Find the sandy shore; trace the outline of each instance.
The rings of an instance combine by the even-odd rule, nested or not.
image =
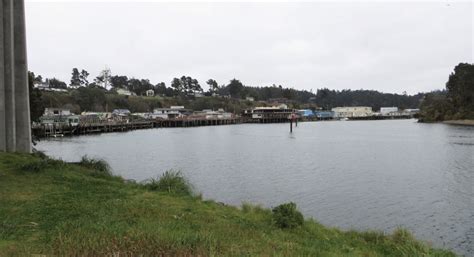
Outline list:
[[[445,121],[442,123],[453,125],[459,125],[470,126],[474,126],[474,120],[447,120],[449,121]]]

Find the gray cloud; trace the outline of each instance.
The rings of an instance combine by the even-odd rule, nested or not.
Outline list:
[[[275,84],[302,89],[313,89],[324,87],[335,89],[374,89],[386,92],[417,92],[443,88],[453,67],[460,62],[473,62],[473,6],[471,2],[463,2],[377,3],[373,2],[333,3],[318,2],[312,3],[132,3],[68,2],[40,3],[27,1],[27,31],[30,70],[48,77],[56,77],[68,81],[73,67],[84,68],[95,76],[107,65],[114,74],[148,78],[155,83],[163,81],[169,84],[173,77],[188,75],[195,77],[203,84],[210,77],[222,84],[235,77],[248,85],[259,86]]]

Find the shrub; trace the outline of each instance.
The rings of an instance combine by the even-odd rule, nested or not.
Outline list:
[[[22,164],[21,164],[19,168],[23,171],[30,172],[39,172],[42,170],[47,168],[48,164],[46,161],[47,160],[39,159],[41,160],[36,160]]]
[[[33,148],[32,155],[35,157],[37,157],[41,159],[48,159],[49,157],[42,151],[36,150],[38,149]]]
[[[111,169],[109,165],[105,160],[101,159],[93,159],[86,156],[83,156],[78,164],[77,162],[77,164],[83,167],[93,170],[93,175],[95,175],[103,177],[108,177],[112,176]]]
[[[61,167],[61,166],[65,164],[62,160],[58,160],[52,159],[46,156],[44,159],[37,159],[30,161],[21,164],[19,168],[24,171],[29,172],[39,172],[45,169],[54,167],[55,168]]]
[[[169,170],[156,179],[152,179],[145,181],[144,185],[148,190],[155,191],[166,192],[174,194],[182,195],[186,195],[190,196],[193,195],[192,187],[185,177],[181,173],[180,171]]]
[[[392,237],[393,241],[397,242],[395,243],[406,244],[410,242],[414,242],[415,240],[413,236],[407,229],[401,228],[397,228],[393,233],[391,237]]]
[[[302,225],[304,221],[303,215],[297,210],[296,205],[295,203],[292,202],[288,203],[282,204],[272,209],[273,217],[273,219],[276,225],[280,228],[294,228]]]

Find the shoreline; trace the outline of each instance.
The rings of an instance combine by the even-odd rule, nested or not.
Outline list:
[[[111,174],[101,168],[94,159],[84,164],[72,164],[36,155],[0,153],[0,175],[7,179],[0,180],[0,192],[5,192],[8,197],[0,198],[0,217],[5,217],[7,233],[0,240],[0,252],[5,252],[7,256],[41,254],[95,256],[103,255],[188,256],[239,256],[243,255],[260,256],[427,256],[451,257],[457,255],[450,250],[433,247],[427,242],[416,239],[407,229],[399,228],[392,232],[344,230],[325,226],[312,219],[304,219],[300,225],[291,228],[279,227],[273,210],[245,203],[240,206],[223,205],[212,200],[204,200],[200,195],[182,194],[172,191],[153,187],[158,181],[148,184],[136,183]]]
[[[474,126],[474,120],[471,120],[468,119],[464,120],[449,120],[441,122],[444,124],[452,125],[469,126]]]

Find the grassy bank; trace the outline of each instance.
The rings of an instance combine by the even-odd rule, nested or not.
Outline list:
[[[171,185],[184,182],[172,174],[167,174],[163,180],[151,180],[145,185],[125,181],[118,177],[111,176],[104,165],[87,159],[80,164],[66,164],[62,162],[26,155],[0,153],[0,256],[24,256],[28,254],[44,254],[60,256],[455,256],[447,251],[434,249],[417,241],[405,230],[398,230],[390,235],[374,232],[348,232],[326,227],[312,220],[306,220],[291,226],[279,226],[274,218],[287,215],[282,211],[276,215],[270,210],[248,205],[238,208],[200,199],[184,188],[175,191]]]

